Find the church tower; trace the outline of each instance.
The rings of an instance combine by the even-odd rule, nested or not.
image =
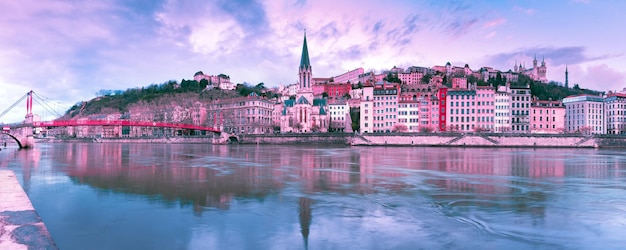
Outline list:
[[[299,68],[299,86],[300,90],[311,89],[312,71],[312,66],[311,68],[309,57],[307,44],[306,37],[306,31],[305,31],[303,44],[302,51],[301,60]]]

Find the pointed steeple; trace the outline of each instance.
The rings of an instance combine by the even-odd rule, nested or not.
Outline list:
[[[300,64],[300,68],[306,68],[310,67],[310,62],[309,57],[307,44],[306,37],[306,29],[304,33],[304,38],[302,52],[301,60]]]

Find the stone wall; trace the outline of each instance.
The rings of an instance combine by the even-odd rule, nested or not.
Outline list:
[[[308,133],[306,134],[273,134],[257,135],[249,134],[239,135],[239,143],[244,144],[345,144],[349,144],[353,135],[350,133]]]
[[[442,134],[372,134],[358,135],[353,138],[351,145],[373,145],[420,146],[451,146],[484,147],[583,147],[590,148],[598,146],[593,137],[586,137],[579,135],[539,135],[535,134],[531,135],[495,134],[481,134],[446,133]]]

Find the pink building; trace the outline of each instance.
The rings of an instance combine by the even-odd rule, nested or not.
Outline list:
[[[342,74],[334,77],[334,81],[337,82],[344,82],[344,83],[348,82],[353,83],[357,83],[359,80],[359,76],[363,74],[364,74],[364,72],[363,68],[358,68],[353,70],[352,70]]]
[[[465,77],[453,77],[452,80],[452,88],[467,89],[468,87],[467,78]]]
[[[448,108],[446,112],[446,117],[447,131],[457,131],[470,132],[475,130],[476,126],[476,91],[465,89],[449,89],[447,92],[447,100]]]
[[[561,101],[544,101],[536,100],[531,103],[530,121],[530,125],[531,133],[563,133],[565,125],[565,114],[566,112],[565,107]]]
[[[398,102],[399,86],[395,84],[384,82],[380,82],[375,85],[373,89],[373,113],[374,123],[373,132],[391,132],[398,121]]]
[[[488,86],[476,86],[476,131],[494,131],[495,107],[495,88]]]

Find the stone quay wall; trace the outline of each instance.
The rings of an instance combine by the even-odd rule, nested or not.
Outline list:
[[[0,249],[58,249],[44,223],[32,205],[30,200],[19,183],[13,171],[9,170],[0,170]]]
[[[289,133],[285,134],[249,134],[239,135],[239,143],[244,144],[339,144],[348,145],[352,140],[353,134],[349,133],[312,133],[302,134]]]
[[[471,147],[565,147],[594,148],[599,146],[594,138],[590,136],[573,135],[523,134],[497,134],[467,133],[417,134],[367,134],[355,135],[350,145],[361,146],[372,145],[409,146],[430,146]]]

